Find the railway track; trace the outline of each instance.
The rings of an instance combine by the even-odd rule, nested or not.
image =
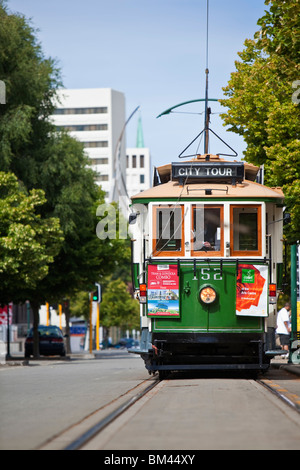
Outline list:
[[[145,380],[138,385],[121,396],[102,407],[65,430],[46,441],[43,445],[39,446],[36,450],[79,450],[89,441],[106,428],[110,424],[122,415],[132,406],[152,391],[156,387],[160,384],[159,378],[154,378]]]
[[[259,384],[264,387],[281,400],[289,406],[300,414],[300,399],[299,395],[296,394],[289,391],[285,388],[280,385],[276,384],[273,380],[265,379],[255,381]]]
[[[118,398],[109,403],[56,436],[47,441],[44,445],[40,446],[38,450],[50,450],[54,449],[69,450],[84,450],[93,449],[93,439],[96,441],[100,437],[105,442],[109,442],[109,440],[119,428],[126,424],[144,405],[148,401],[167,385],[171,386],[173,381],[173,387],[196,387],[194,383],[176,384],[176,376],[175,381],[166,379],[162,381],[155,377],[144,380],[144,381]],[[247,380],[257,388],[273,395],[273,401],[275,396],[281,401],[300,414],[300,398],[297,394],[289,392],[286,388],[278,384],[273,380],[262,378],[256,380]]]

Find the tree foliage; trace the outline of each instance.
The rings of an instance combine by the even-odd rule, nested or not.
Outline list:
[[[34,289],[37,283],[48,274],[49,265],[54,259],[60,248],[63,239],[58,218],[42,218],[36,210],[46,202],[43,191],[32,189],[28,195],[18,182],[16,177],[11,173],[0,172],[0,303],[8,303],[13,297],[17,298],[19,293],[25,288]]]
[[[98,279],[109,271],[124,255],[120,240],[98,240],[96,233],[97,220],[96,213],[97,206],[104,203],[104,194],[95,183],[94,174],[88,166],[88,159],[84,152],[83,145],[65,132],[58,132],[51,120],[55,107],[55,99],[58,88],[61,86],[60,73],[53,59],[44,57],[41,46],[37,41],[35,31],[28,21],[21,15],[9,14],[2,1],[0,5],[0,75],[6,86],[6,104],[0,106],[0,169],[13,172],[29,191],[40,189],[44,190],[45,202],[38,210],[42,219],[55,218],[59,220],[64,239],[59,252],[54,258],[47,275],[36,284],[33,290],[24,289],[24,299],[31,299],[41,303],[46,301],[57,302],[79,290],[89,290]]]
[[[43,54],[41,46],[37,41],[34,30],[24,16],[9,14],[5,5],[1,1],[0,6],[0,76],[6,86],[6,104],[0,105],[0,166],[1,170],[14,172],[18,169],[23,171],[23,177],[39,179],[37,174],[32,175],[31,162],[42,150],[47,139],[48,131],[51,131],[51,125],[47,118],[51,115],[54,109],[53,99],[57,89],[61,84],[58,70],[53,59],[46,59]]]
[[[229,126],[230,130],[243,136],[247,146],[245,153],[245,160],[256,165],[264,165],[265,171],[265,183],[271,186],[281,186],[285,194],[287,207],[292,216],[292,222],[287,235],[290,243],[300,238],[300,211],[298,202],[300,194],[300,106],[296,86],[300,87],[299,55],[300,47],[300,30],[299,26],[300,8],[299,0],[282,1],[278,0],[266,0],[265,4],[270,6],[263,17],[258,20],[259,30],[252,39],[248,39],[244,42],[245,47],[243,51],[238,53],[241,60],[235,62],[236,71],[231,74],[231,78],[224,90],[226,98],[220,102],[228,108],[228,112],[223,114],[224,124]]]
[[[7,272],[6,284],[15,281],[14,273],[18,271],[22,280],[26,267],[27,278],[18,289],[9,289],[10,301],[30,300],[34,313],[34,326],[37,333],[39,305],[45,302],[57,303],[79,291],[92,291],[95,282],[129,259],[126,240],[112,239],[98,239],[96,232],[98,220],[96,213],[99,204],[104,204],[104,193],[96,184],[82,144],[65,132],[58,131],[51,120],[55,107],[57,91],[61,85],[60,72],[52,58],[45,58],[34,29],[23,15],[10,13],[4,2],[0,0],[0,78],[6,84],[6,104],[0,104],[0,170],[9,175],[11,187],[9,197],[3,192],[0,211],[7,211],[3,220],[7,227],[1,232],[0,274],[5,271],[2,255],[8,257],[8,243],[10,238],[14,244],[15,272]],[[32,217],[29,223],[22,219],[22,210],[28,204],[27,218]],[[8,215],[14,204],[15,219]],[[22,257],[26,250],[27,258],[22,269]]]
[[[118,279],[110,282],[103,296],[103,300],[101,304],[101,323],[103,327],[119,326],[124,330],[128,329],[139,328],[139,302],[133,298],[128,291],[126,284],[122,280]]]

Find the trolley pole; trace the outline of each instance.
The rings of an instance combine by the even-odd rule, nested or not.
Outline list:
[[[209,71],[207,67],[205,71],[206,75],[206,81],[205,100],[205,109],[204,126],[205,130],[204,135],[204,153],[207,154],[208,154],[208,149],[209,129],[209,117],[208,98],[208,75]]]

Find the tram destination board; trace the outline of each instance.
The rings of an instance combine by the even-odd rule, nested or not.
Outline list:
[[[172,180],[177,180],[182,181],[187,178],[190,180],[225,180],[234,184],[243,180],[244,176],[244,164],[241,162],[186,162],[184,163],[172,163]]]

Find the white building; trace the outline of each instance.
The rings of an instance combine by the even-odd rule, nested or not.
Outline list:
[[[149,148],[145,147],[144,144],[141,117],[139,117],[138,124],[136,148],[126,148],[126,178],[127,194],[130,197],[151,187],[151,157]]]
[[[61,89],[58,94],[59,102],[53,117],[53,121],[58,128],[68,130],[71,135],[83,143],[93,169],[97,172],[96,181],[106,193],[106,202],[117,201],[126,195],[124,176],[126,171],[126,155],[125,151],[126,145],[124,129],[125,123],[125,98],[123,93],[109,88],[98,88],[96,89]]]

